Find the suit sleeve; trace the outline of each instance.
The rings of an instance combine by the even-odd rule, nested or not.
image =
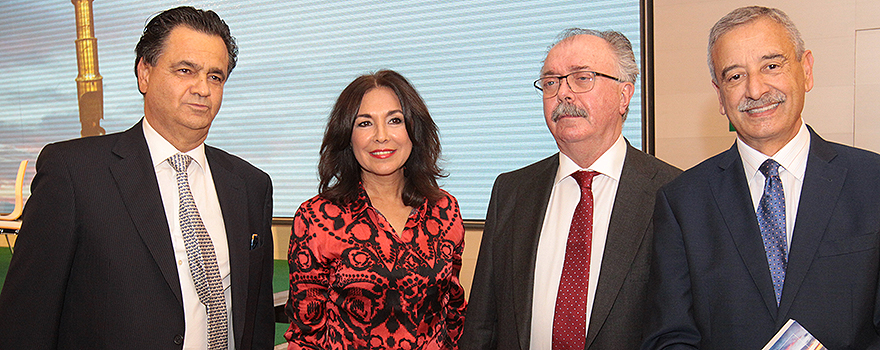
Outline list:
[[[681,228],[678,223],[674,212],[663,189],[657,195],[653,219],[654,235],[653,256],[650,275],[648,296],[649,308],[652,312],[646,331],[647,336],[642,346],[642,350],[661,349],[696,349],[700,341],[700,335],[693,318],[693,301],[691,296],[689,270]]]
[[[323,349],[326,343],[327,329],[327,307],[330,284],[328,277],[330,273],[330,267],[318,261],[316,253],[310,243],[315,241],[311,236],[311,223],[304,208],[309,203],[304,203],[297,212],[295,216],[290,241],[288,257],[290,276],[290,294],[285,309],[286,314],[291,321],[290,326],[284,336],[288,342],[288,349]]]
[[[257,307],[257,314],[253,338],[253,349],[264,349],[274,347],[275,339],[275,318],[273,289],[274,263],[274,247],[273,236],[271,228],[272,223],[273,203],[273,190],[271,181],[266,175],[267,181],[262,207],[261,230],[260,237],[264,237],[263,246],[264,253],[260,262],[262,271],[261,276]]]
[[[648,303],[652,312],[646,331],[647,337],[641,349],[696,349],[700,341],[700,335],[693,318],[693,300],[691,296],[689,270],[682,232],[665,192],[662,188],[657,195],[654,210],[654,240],[653,259],[651,259],[651,272],[648,283]]]
[[[464,350],[489,349],[494,349],[496,341],[497,306],[496,302],[493,277],[493,246],[497,219],[497,206],[500,178],[494,185],[488,208],[472,285],[469,297],[468,313],[464,325],[464,331],[459,343],[460,349]]]
[[[23,212],[21,228],[0,299],[0,349],[53,349],[57,347],[59,327],[65,292],[77,244],[75,214],[75,195],[70,175],[66,167],[66,159],[51,144],[43,149],[36,165],[37,172],[31,187],[31,195]]]

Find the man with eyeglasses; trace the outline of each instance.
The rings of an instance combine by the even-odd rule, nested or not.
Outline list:
[[[496,180],[489,205],[462,338],[459,343],[461,349],[638,349],[646,310],[645,298],[652,236],[651,215],[657,190],[681,171],[632,147],[621,135],[638,70],[629,40],[619,32],[570,29],[565,31],[547,53],[536,87],[543,99],[545,121],[561,152],[524,168],[500,175]]]

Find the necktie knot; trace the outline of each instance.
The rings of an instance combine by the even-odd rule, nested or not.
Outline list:
[[[592,181],[595,176],[599,174],[598,172],[594,171],[590,171],[578,170],[570,175],[576,180],[580,187],[582,191],[591,189]]]
[[[185,173],[188,167],[193,159],[188,155],[181,153],[177,153],[167,159],[172,168],[178,173],[184,172]]]
[[[774,160],[769,158],[763,162],[759,168],[759,171],[766,177],[773,177],[778,176],[778,169],[780,166],[780,164]]]

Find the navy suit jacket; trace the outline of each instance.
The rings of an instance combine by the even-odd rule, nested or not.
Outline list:
[[[777,307],[766,255],[737,145],[687,171],[659,191],[654,217],[655,235],[649,294],[654,312],[643,349],[761,349],[788,319],[795,319],[829,349],[880,349],[880,296],[878,286],[880,261],[880,155],[823,140],[810,129],[811,143],[798,210],[790,246],[787,270],[780,303]]]
[[[490,201],[477,264],[470,294],[464,332],[459,342],[460,349],[495,349],[502,350],[529,349],[531,326],[533,288],[535,271],[537,246],[558,165],[559,155],[557,154],[519,170],[499,175],[495,183]],[[636,349],[639,344],[639,336],[645,315],[645,299],[652,235],[650,215],[657,189],[678,175],[681,171],[628,145],[609,225],[603,260],[586,340],[586,349]]]
[[[185,323],[179,279],[168,226],[154,170],[142,128],[140,122],[126,132],[73,140],[45,146],[39,157],[31,195],[24,209],[22,225],[8,274],[0,296],[0,349],[179,349],[182,345]],[[274,342],[274,321],[272,292],[273,254],[271,229],[272,189],[268,175],[244,161],[213,147],[205,147],[206,156],[211,168],[227,234],[230,258],[234,338],[237,349],[270,349]],[[252,234],[258,234],[261,246],[250,248]]]

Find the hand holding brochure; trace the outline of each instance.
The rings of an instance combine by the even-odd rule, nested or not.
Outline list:
[[[767,344],[762,350],[822,350],[826,348],[823,345],[795,320],[789,319],[788,321]]]

